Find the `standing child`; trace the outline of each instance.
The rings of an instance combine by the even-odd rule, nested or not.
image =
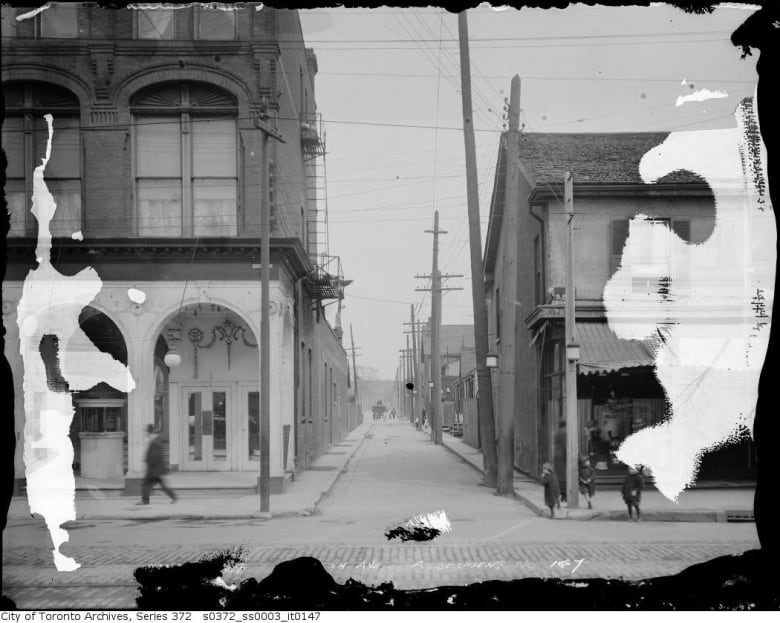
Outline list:
[[[545,505],[550,509],[550,513],[551,519],[554,518],[554,507],[560,508],[560,489],[559,482],[550,463],[544,463],[542,467],[542,482],[544,486]]]
[[[585,498],[589,509],[593,508],[591,500],[595,493],[595,470],[589,465],[589,461],[587,457],[583,457],[580,462],[579,475],[579,488],[580,492]]]
[[[629,520],[634,520],[633,515],[633,510],[636,510],[636,521],[640,523],[641,519],[640,503],[642,490],[644,485],[644,481],[642,475],[636,467],[630,465],[629,471],[622,488],[622,494],[628,510],[628,516]]]

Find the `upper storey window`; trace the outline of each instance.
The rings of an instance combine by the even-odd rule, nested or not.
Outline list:
[[[160,9],[141,9],[137,11],[137,26],[138,38],[143,39],[174,39],[175,35],[175,9],[158,8]]]
[[[51,235],[69,237],[81,229],[81,158],[79,120],[79,102],[74,94],[61,87],[44,83],[4,83],[3,89],[6,105],[6,114],[2,127],[2,143],[8,159],[5,190],[10,218],[9,236],[36,236],[37,222],[31,213],[34,169],[39,166],[45,156],[48,137],[48,125],[43,117],[47,112],[53,115],[53,136],[51,153],[44,174],[47,187],[54,197],[57,207],[50,225]]]
[[[79,14],[79,8],[78,4],[72,3],[55,4],[38,14],[38,29],[40,38],[74,38],[78,36],[79,32],[78,22]]]
[[[200,7],[196,10],[197,30],[197,38],[205,40],[235,40],[236,32],[235,11],[232,10]]]
[[[138,236],[229,236],[237,234],[238,187],[237,164],[238,157],[236,116],[237,106],[235,97],[213,85],[201,83],[164,83],[149,87],[136,94],[131,103],[134,120],[135,142],[135,188]]]
[[[136,30],[138,39],[172,40],[177,38],[177,19],[183,19],[179,29],[178,39],[184,36],[191,39],[206,40],[234,40],[236,36],[236,10],[211,8],[200,6],[186,9],[154,8],[150,7],[136,10]],[[185,19],[184,11],[192,11],[192,20]],[[186,36],[181,28],[189,30]]]

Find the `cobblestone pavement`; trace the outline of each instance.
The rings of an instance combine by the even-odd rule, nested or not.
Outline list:
[[[140,566],[185,563],[241,543],[246,546],[246,577],[266,577],[279,562],[305,556],[317,557],[339,583],[351,578],[370,584],[392,581],[397,588],[408,589],[530,577],[597,577],[637,579],[677,573],[692,564],[758,547],[754,526],[746,524],[693,524],[656,522],[556,521],[540,518],[517,500],[494,495],[488,488],[478,486],[478,474],[445,449],[432,444],[411,426],[386,423],[372,431],[313,516],[258,521],[238,520],[81,521],[70,526],[70,538],[62,553],[73,557],[83,566],[73,573],[58,573],[52,564],[49,536],[40,519],[17,519],[3,535],[3,592],[22,608],[135,608],[136,585],[132,573]],[[386,541],[385,530],[412,516],[444,509],[453,529],[426,543]],[[216,508],[220,499],[205,501]]]
[[[758,546],[754,541],[718,544],[697,542],[623,544],[607,543],[572,544],[499,542],[438,545],[434,543],[400,543],[377,546],[357,546],[350,544],[320,545],[281,545],[246,548],[244,577],[263,578],[280,562],[302,556],[317,557],[338,582],[343,582],[351,577],[368,584],[392,581],[397,588],[407,589],[529,577],[587,578],[594,577],[636,579],[676,573],[693,564],[726,554],[738,553]],[[133,572],[139,566],[182,563],[233,545],[216,543],[193,546],[98,546],[70,548],[83,566],[75,572],[59,573],[52,567],[50,550],[30,547],[15,548],[3,554],[3,593],[24,609],[86,608],[134,608],[136,589]]]

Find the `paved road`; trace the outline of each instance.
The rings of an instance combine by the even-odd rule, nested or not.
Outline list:
[[[435,447],[407,423],[383,421],[376,426],[315,516],[267,521],[127,521],[83,522],[71,526],[71,542],[62,549],[83,564],[81,570],[61,575],[52,567],[47,533],[39,521],[14,522],[4,535],[3,572],[4,592],[24,608],[85,607],[134,607],[135,585],[131,575],[137,566],[181,563],[225,547],[243,545],[247,551],[245,576],[265,577],[278,562],[301,556],[316,556],[339,582],[351,577],[371,584],[392,580],[399,589],[531,576],[568,577],[622,577],[634,579],[677,572],[696,562],[757,547],[754,524],[552,521],[537,517],[516,500],[499,497],[479,486],[476,472],[442,448]],[[412,515],[443,509],[452,523],[452,531],[428,543],[387,541],[383,531]],[[568,566],[555,564],[569,559]]]

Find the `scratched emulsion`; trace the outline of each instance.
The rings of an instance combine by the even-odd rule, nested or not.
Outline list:
[[[403,541],[424,541],[431,540],[443,533],[451,531],[451,524],[446,515],[445,511],[441,510],[431,513],[425,513],[416,515],[406,520],[399,525],[385,531],[385,535],[388,540],[399,538]]]
[[[700,244],[686,244],[663,223],[640,215],[631,222],[621,266],[605,288],[604,299],[610,326],[621,339],[653,338],[656,345],[655,372],[669,400],[669,417],[662,423],[629,436],[619,448],[617,458],[627,464],[649,465],[658,488],[666,497],[676,500],[680,492],[694,481],[701,455],[734,440],[746,430],[752,432],[759,377],[768,345],[776,256],[776,230],[765,177],[765,152],[752,99],[743,99],[736,111],[737,128],[671,133],[663,143],[645,154],[640,163],[640,176],[649,184],[672,172],[684,168],[706,179],[715,197],[716,223],[710,238]],[[647,271],[647,260],[639,261],[648,248],[661,249],[671,261],[659,261],[655,269],[660,288],[655,292],[635,292],[632,287],[632,275],[641,268]]]
[[[56,209],[55,201],[44,180],[44,171],[51,155],[53,120],[52,115],[45,115],[49,133],[45,157],[33,173],[32,213],[38,222],[38,236],[36,252],[38,267],[27,274],[17,311],[20,340],[20,351],[24,366],[24,406],[25,410],[24,455],[27,495],[31,513],[42,515],[52,537],[54,563],[59,571],[72,571],[80,566],[74,559],[61,553],[60,547],[69,540],[68,532],[60,526],[65,522],[75,520],[75,481],[72,468],[73,448],[68,435],[74,411],[71,394],[67,391],[54,391],[47,382],[47,373],[40,346],[45,335],[57,337],[59,367],[70,391],[85,390],[103,381],[123,392],[132,390],[135,384],[126,367],[109,355],[99,351],[79,327],[79,313],[97,296],[102,282],[92,268],[87,268],[72,276],[61,275],[51,264],[51,235],[49,226]]]

